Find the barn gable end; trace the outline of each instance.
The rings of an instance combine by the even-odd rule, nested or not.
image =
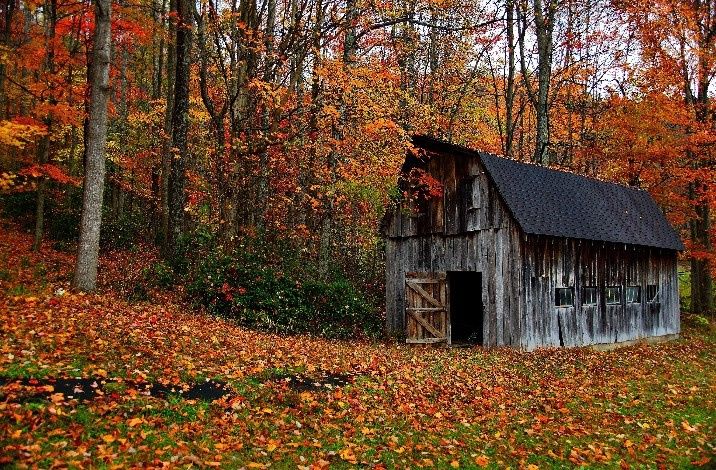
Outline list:
[[[413,139],[417,151],[407,157],[402,174],[418,168],[440,184],[442,196],[421,202],[403,202],[385,218],[384,231],[386,238],[386,306],[388,331],[406,333],[412,342],[433,342],[467,337],[457,330],[478,323],[482,326],[470,335],[486,346],[508,345],[525,349],[546,346],[573,346],[620,343],[646,337],[679,334],[679,315],[676,254],[682,243],[647,193],[562,172],[526,165],[423,137]],[[440,321],[437,307],[429,305],[407,285],[422,278],[440,279],[445,287]],[[567,208],[562,198],[570,199],[569,191],[577,191],[570,200],[596,212],[586,215]],[[600,208],[586,201],[590,196],[602,199]]]

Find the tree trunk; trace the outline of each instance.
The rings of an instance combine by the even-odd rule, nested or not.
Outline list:
[[[177,0],[177,13],[178,23],[176,29],[176,69],[174,85],[174,103],[172,117],[172,145],[169,200],[169,255],[177,255],[178,244],[183,234],[185,217],[184,210],[186,203],[185,189],[187,161],[189,157],[188,148],[189,102],[193,12],[191,0]]]
[[[691,311],[699,314],[712,312],[714,307],[713,290],[713,282],[710,270],[710,264],[708,258],[691,256],[690,260],[691,276]],[[697,249],[711,254],[713,248],[710,237],[711,222],[710,215],[710,208],[707,202],[704,201],[697,204],[695,208],[696,217],[689,222],[690,233],[691,239]],[[696,194],[692,190],[691,195]]]
[[[506,5],[506,18],[508,57],[507,65],[508,69],[507,74],[507,80],[505,94],[505,106],[506,110],[505,125],[505,137],[504,154],[509,157],[513,157],[513,146],[515,125],[514,112],[515,82],[515,46],[514,23],[514,0],[507,0]]]
[[[93,40],[92,64],[89,102],[88,133],[85,137],[86,158],[87,157],[83,190],[83,203],[80,227],[80,235],[74,283],[74,287],[84,291],[93,291],[96,286],[97,270],[104,184],[108,110],[111,31],[111,0],[95,0],[95,13],[96,23]]]
[[[3,27],[2,34],[0,37],[0,44],[5,47],[9,47],[13,21],[13,17],[18,5],[16,0],[6,0],[0,8],[0,12],[3,16]],[[11,101],[7,99],[4,83],[6,66],[4,60],[0,64],[0,111],[5,119],[9,119],[10,115],[9,110],[9,103]]]
[[[161,227],[160,229],[161,245],[162,250],[165,254],[169,248],[170,213],[169,208],[171,169],[171,144],[173,132],[172,129],[172,116],[174,104],[174,87],[175,61],[175,45],[176,27],[172,16],[176,11],[176,0],[170,0],[169,41],[167,47],[167,53],[166,68],[167,72],[166,89],[166,106],[164,124],[165,137],[162,151],[161,174]]]
[[[234,234],[227,222],[233,222],[230,212],[232,208],[228,207],[233,198],[226,196],[232,190],[226,160],[225,120],[229,102],[228,95],[221,108],[217,109],[209,93],[209,53],[205,27],[206,15],[205,11],[201,11],[196,17],[197,29],[197,40],[199,67],[199,85],[202,101],[210,117],[215,138],[216,149],[214,157],[215,161],[215,172],[214,183],[216,187],[216,202],[219,221],[219,237],[226,244],[230,244]],[[213,20],[213,15],[208,15]]]
[[[552,63],[552,53],[553,47],[552,40],[556,9],[556,0],[550,0],[546,12],[543,8],[541,0],[534,0],[536,34],[537,38],[538,62],[538,85],[536,105],[537,130],[535,144],[535,154],[534,158],[536,163],[548,165],[552,161],[550,145],[549,97]]]
[[[48,183],[48,178],[42,174],[38,183],[36,195],[36,209],[35,218],[34,239],[32,247],[32,251],[39,251],[41,247],[44,231],[44,222],[45,200]],[[37,156],[38,164],[43,165],[49,161],[49,155],[51,123],[46,119],[47,129],[47,134],[42,137],[38,143]]]
[[[525,89],[536,114],[536,124],[535,145],[533,159],[536,163],[548,165],[551,161],[549,110],[549,92],[552,68],[553,36],[553,31],[557,7],[557,0],[549,0],[546,8],[542,5],[542,0],[533,0],[533,9],[538,58],[537,83],[537,90],[535,91],[530,80],[526,64],[525,37],[528,25],[526,8],[525,4],[517,8],[518,43],[520,51],[520,58],[521,70]]]
[[[270,139],[271,129],[269,102],[263,104],[261,125],[264,144],[259,156],[259,163],[258,208],[259,212],[258,217],[258,228],[263,229],[265,226],[264,219],[268,205],[269,193],[269,164],[268,145],[265,144]],[[276,0],[267,0],[266,26],[265,35],[265,54],[263,79],[264,83],[273,85],[274,79],[274,41],[276,13]]]
[[[54,39],[56,30],[57,16],[57,7],[56,0],[50,0],[45,2],[44,7],[44,14],[46,19],[45,28],[45,40],[46,54],[44,68],[51,73],[54,69]],[[34,239],[32,248],[34,252],[40,250],[44,231],[44,220],[45,200],[48,183],[47,176],[43,175],[40,178],[37,189]],[[37,157],[39,165],[43,165],[49,162],[50,138],[52,127],[52,119],[49,114],[44,118],[44,122],[47,127],[47,134],[41,138],[38,147]],[[52,96],[49,101],[54,102],[54,98]]]
[[[697,313],[712,313],[714,309],[714,296],[710,257],[713,253],[711,215],[709,200],[705,195],[708,189],[709,181],[694,181],[689,188],[689,197],[694,205],[695,217],[689,221],[690,237],[693,245],[692,250],[705,252],[706,256],[690,256],[691,278],[691,311]],[[684,82],[686,103],[694,108],[696,121],[712,132],[716,129],[716,115],[711,108],[711,99],[709,92],[713,75],[713,63],[707,52],[713,51],[716,43],[716,17],[711,9],[701,10],[706,14],[700,20],[703,33],[699,42],[698,67],[696,73],[696,96],[691,89],[691,82],[686,78]],[[689,155],[694,170],[700,170],[713,165],[713,160],[709,158],[709,149],[700,149],[700,154]],[[687,60],[683,55],[682,47],[683,70],[687,70]],[[698,18],[701,12],[695,11],[695,17]],[[699,8],[701,3],[695,2],[695,8]]]

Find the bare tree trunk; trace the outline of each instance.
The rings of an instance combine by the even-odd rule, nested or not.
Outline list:
[[[226,153],[225,120],[229,104],[228,96],[219,110],[214,103],[209,93],[209,52],[207,43],[205,23],[207,15],[213,22],[215,18],[212,11],[208,16],[203,10],[195,15],[197,26],[197,40],[199,67],[199,85],[202,101],[210,117],[215,138],[216,147],[215,162],[215,176],[214,181],[216,186],[217,202],[217,209],[219,221],[219,231],[221,240],[227,244],[231,242],[231,235],[227,222],[232,221],[226,203],[232,199],[225,197],[230,185],[230,180],[225,162]]]
[[[2,15],[2,21],[3,29],[2,34],[0,37],[0,44],[5,47],[9,47],[10,45],[13,17],[18,5],[17,0],[7,0],[0,5],[0,12]],[[5,70],[6,66],[4,61],[0,63],[0,111],[5,119],[9,119],[9,101],[4,88]]]
[[[274,78],[274,61],[273,57],[274,49],[274,41],[276,13],[276,0],[267,0],[267,5],[265,39],[265,55],[263,81],[268,84],[273,84]],[[268,148],[265,144],[260,154],[259,166],[258,209],[260,211],[257,224],[259,228],[264,228],[264,217],[268,206],[269,188],[269,167]],[[268,103],[264,103],[262,113],[262,128],[263,138],[266,140],[270,138],[270,116]]]
[[[536,107],[537,127],[535,146],[535,159],[537,163],[548,165],[552,159],[552,151],[550,147],[549,97],[552,66],[552,55],[553,45],[552,40],[556,9],[557,4],[556,0],[548,0],[549,4],[544,11],[541,0],[534,0],[536,34],[537,38],[538,60],[538,86]]]
[[[684,54],[683,43],[681,50],[681,58],[684,71],[684,88],[686,104],[692,107],[695,113],[696,121],[713,131],[716,130],[716,115],[711,108],[711,99],[709,91],[713,77],[711,57],[705,52],[712,51],[716,42],[716,16],[713,9],[706,9],[704,17],[700,18],[704,33],[699,42],[698,67],[696,73],[696,93],[694,94],[688,71],[688,61]],[[689,221],[690,237],[693,245],[692,250],[705,252],[709,254],[713,252],[711,213],[709,200],[703,196],[708,188],[708,181],[695,181],[689,187],[689,198],[694,205],[695,217]],[[691,278],[691,311],[697,313],[711,313],[714,309],[714,293],[710,258],[695,256],[690,256]],[[694,170],[700,170],[714,164],[713,160],[708,158],[708,149],[700,149],[706,155],[690,152],[688,156]],[[695,9],[701,8],[700,2],[694,2]],[[696,18],[700,12],[694,11]]]
[[[709,259],[691,256],[690,260],[691,276],[691,311],[695,313],[702,313],[711,312],[714,306],[713,295],[713,282],[711,276]],[[697,250],[711,252],[713,248],[710,237],[711,222],[710,217],[710,206],[704,201],[697,204],[695,208],[696,217],[689,221],[690,237]],[[695,183],[689,192],[693,201],[699,199],[696,195],[698,187]]]
[[[53,42],[55,37],[57,18],[57,7],[56,0],[49,0],[44,3],[45,27],[45,39],[46,55],[44,67],[46,70],[52,72],[54,68],[54,46]],[[48,183],[47,177],[43,175],[40,178],[37,189],[35,222],[34,239],[32,248],[34,252],[40,250],[44,231],[44,222],[45,200]],[[52,118],[48,115],[44,118],[44,122],[47,127],[47,134],[41,138],[38,147],[37,158],[38,156],[38,164],[43,165],[49,162],[50,138],[50,133],[52,129]],[[52,97],[50,101],[55,101]]]
[[[190,0],[177,0],[177,6],[178,22],[176,30],[176,71],[174,85],[174,103],[172,117],[172,133],[171,178],[169,196],[169,254],[173,255],[177,254],[178,244],[184,231],[186,197],[185,190],[187,161],[189,157],[188,146],[190,72],[191,60],[193,7]]]
[[[87,159],[85,171],[82,213],[80,227],[80,235],[75,275],[73,285],[83,291],[94,291],[96,284],[105,172],[105,162],[108,112],[111,29],[111,0],[95,0],[95,13],[96,23],[93,40],[92,64],[89,101],[88,132],[85,138],[86,154]]]
[[[41,176],[37,186],[34,237],[32,248],[33,251],[39,251],[41,247],[44,231],[44,223],[45,201],[48,183],[48,179],[45,175]],[[45,122],[47,125],[47,134],[42,137],[38,143],[37,156],[38,163],[42,165],[48,162],[49,155],[51,123],[48,118]]]
[[[513,157],[513,146],[515,125],[514,112],[515,84],[515,46],[514,23],[514,0],[507,0],[506,5],[506,21],[508,50],[507,73],[507,80],[505,94],[505,106],[506,110],[505,125],[505,143],[503,151],[506,156]]]
[[[557,0],[548,0],[548,5],[544,7],[541,0],[533,0],[533,9],[538,60],[537,79],[537,91],[533,87],[527,69],[525,57],[525,37],[528,23],[525,5],[517,8],[518,18],[518,42],[520,50],[520,62],[525,88],[536,113],[536,130],[534,155],[533,159],[536,163],[548,165],[551,161],[552,153],[550,147],[549,94],[552,70],[553,32],[557,9]]]
[[[166,253],[169,247],[170,214],[169,207],[171,171],[171,159],[172,117],[174,102],[175,47],[176,26],[171,15],[176,12],[176,0],[170,0],[169,39],[167,47],[167,54],[166,69],[167,73],[166,88],[166,106],[164,124],[165,139],[162,151],[161,174],[161,226],[160,230],[161,244],[162,251]]]
[[[335,210],[333,198],[329,198],[325,203],[320,235],[319,268],[321,274],[326,275],[333,259],[333,248],[338,238],[336,232],[338,231],[334,220]],[[346,71],[354,66],[356,59],[357,39],[356,32],[357,6],[355,0],[347,0],[346,4],[343,61],[343,66]],[[333,125],[332,133],[335,140],[340,142],[344,137],[344,128],[347,124],[345,96],[342,95],[339,101],[339,122]],[[337,171],[340,156],[333,149],[328,156],[328,162],[331,184],[335,184],[338,178]]]

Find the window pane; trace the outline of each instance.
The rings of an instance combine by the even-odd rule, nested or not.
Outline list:
[[[616,304],[621,304],[621,288],[617,286],[612,287],[606,287],[605,291],[605,295],[606,303],[611,305]]]
[[[626,299],[627,303],[641,303],[640,292],[640,286],[626,286]]]
[[[565,306],[574,306],[574,301],[573,288],[556,288],[555,299],[556,306],[560,307]]]
[[[647,302],[651,302],[651,303],[659,301],[658,296],[659,294],[657,285],[647,285],[646,295],[647,297]]]
[[[597,287],[583,287],[582,294],[582,305],[597,305]]]

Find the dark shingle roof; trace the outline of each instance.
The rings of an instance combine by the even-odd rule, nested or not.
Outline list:
[[[450,153],[477,153],[507,206],[525,233],[647,246],[677,250],[685,249],[680,238],[647,191],[617,184],[605,182],[575,174],[524,163],[480,152],[473,152],[466,148],[444,143],[443,151]],[[414,143],[419,146],[434,147],[437,142],[432,139],[414,139]]]

